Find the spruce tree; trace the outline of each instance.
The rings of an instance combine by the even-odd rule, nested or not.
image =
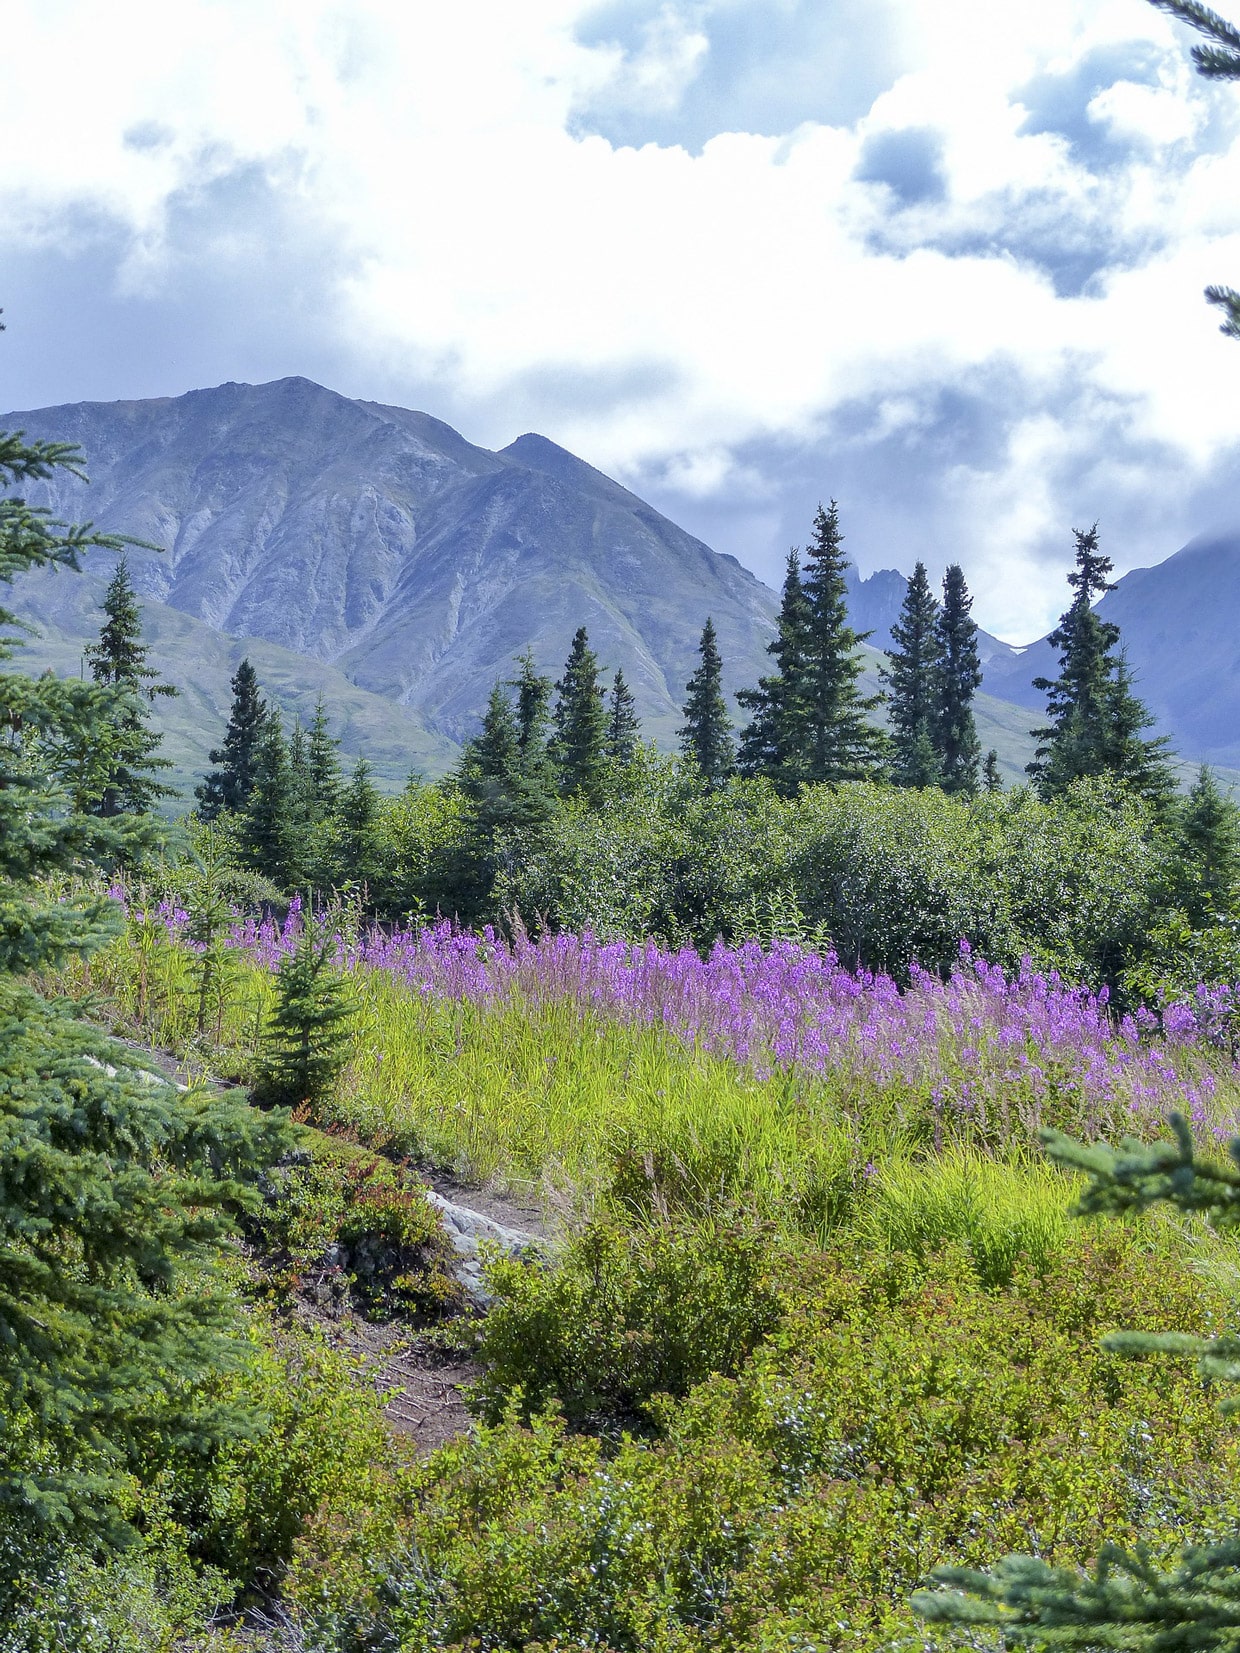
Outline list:
[[[219,767],[207,775],[196,791],[199,817],[205,821],[215,820],[221,813],[236,813],[246,808],[254,782],[256,755],[267,711],[266,703],[260,695],[256,673],[248,659],[242,660],[231,681],[233,698],[229,721],[222,746],[209,752],[209,761]]]
[[[613,766],[623,768],[633,761],[640,737],[640,725],[634,697],[625,679],[622,669],[618,668],[614,677],[607,709],[606,753]]]
[[[281,1142],[281,1129],[224,1098],[189,1093],[135,1071],[133,1054],[31,990],[29,972],[95,951],[115,937],[123,921],[115,903],[96,890],[49,891],[42,880],[136,855],[159,840],[156,825],[140,815],[92,816],[75,809],[56,778],[54,754],[66,744],[106,743],[115,691],[100,684],[27,677],[10,668],[0,677],[0,1092],[0,1410],[6,1444],[0,1455],[0,1504],[9,1538],[17,1527],[43,1535],[55,1556],[58,1528],[89,1522],[101,1536],[121,1536],[136,1463],[192,1439],[206,1455],[216,1450],[232,1421],[195,1381],[244,1357],[213,1268],[224,1247],[230,1208]],[[52,522],[49,513],[17,496],[0,498],[0,582],[50,564],[77,568],[79,551],[92,544],[119,553],[126,540]],[[0,433],[0,486],[54,481],[59,470],[84,479],[75,447]],[[13,1622],[12,1573],[0,1574],[0,1624]],[[10,660],[16,639],[0,636],[0,662]],[[14,612],[0,605],[0,628],[18,625]]]
[[[806,550],[805,593],[808,606],[804,692],[805,715],[804,780],[827,784],[876,778],[882,773],[887,745],[885,733],[869,717],[882,702],[882,695],[863,697],[857,684],[864,668],[856,650],[870,633],[858,634],[848,622],[845,571],[848,561],[843,551],[837,503],[833,499],[827,511],[820,505],[815,517],[813,538]]]
[[[681,750],[696,766],[709,788],[716,789],[722,785],[732,769],[735,757],[730,722],[722,690],[722,664],[712,619],[707,617],[699,644],[700,663],[686,686],[688,697],[683,708],[684,723],[679,731]]]
[[[373,885],[381,869],[379,863],[379,829],[381,810],[381,797],[371,778],[372,768],[364,755],[358,757],[348,783],[340,799],[335,819],[335,835],[338,876],[342,882]]]
[[[313,814],[312,782],[309,768],[307,735],[299,716],[295,716],[292,733],[288,744],[289,786],[288,810],[294,830],[303,835],[312,824]]]
[[[805,679],[809,645],[809,608],[802,580],[798,551],[791,549],[788,554],[775,639],[766,648],[776,662],[775,673],[760,679],[756,687],[739,690],[736,701],[752,714],[749,723],[741,732],[737,766],[746,774],[767,776],[783,795],[792,795],[803,777],[806,743]]]
[[[1155,805],[1161,813],[1170,806],[1176,791],[1176,782],[1169,763],[1170,750],[1168,737],[1146,738],[1145,731],[1154,726],[1154,718],[1133,690],[1131,673],[1125,656],[1121,652],[1115,661],[1108,697],[1104,754],[1105,768],[1131,790]]]
[[[997,751],[993,748],[987,751],[983,773],[983,784],[985,791],[992,793],[1000,792],[1004,789],[1004,785],[999,763]]]
[[[951,564],[944,573],[942,605],[937,620],[939,656],[939,685],[935,737],[942,786],[947,793],[971,796],[977,793],[980,746],[971,705],[983,679],[977,643],[977,626],[971,615],[972,600],[961,567]]]
[[[340,741],[331,735],[322,695],[316,701],[315,711],[307,739],[306,762],[308,773],[308,793],[312,824],[316,824],[333,814],[338,804],[342,783],[339,749]]]
[[[497,830],[513,824],[519,785],[520,761],[519,733],[511,702],[502,685],[497,683],[491,691],[481,730],[465,747],[459,768],[460,783],[472,806],[476,830],[489,841]]]
[[[312,924],[304,930],[293,953],[283,959],[277,972],[276,999],[260,1049],[254,1099],[262,1105],[309,1106],[313,1111],[321,1108],[347,1058],[347,1046],[357,1005],[348,984],[334,964],[334,937],[316,933]]]
[[[279,712],[273,709],[265,714],[255,752],[249,796],[240,814],[240,841],[247,864],[283,889],[292,889],[298,880],[304,843],[299,828],[296,797],[287,744]]]
[[[600,683],[597,657],[589,646],[586,628],[582,625],[576,632],[561,680],[556,685],[554,756],[559,776],[560,793],[565,797],[580,799],[593,806],[601,803],[607,779],[607,715]]]
[[[147,664],[149,649],[142,641],[141,612],[126,560],[122,554],[102,603],[106,618],[97,643],[86,648],[94,681],[119,691],[108,730],[106,776],[92,812],[108,818],[125,813],[146,814],[160,798],[174,797],[177,791],[157,778],[172,765],[159,755],[163,736],[149,725],[151,706],[155,698],[176,696],[176,687],[160,680],[159,673]]]
[[[549,743],[550,705],[553,686],[551,680],[537,671],[531,650],[518,658],[521,673],[507,685],[516,691],[517,758],[513,775],[513,825],[531,826],[544,823],[555,809],[557,784]]]
[[[1047,694],[1048,724],[1031,732],[1041,743],[1027,769],[1044,799],[1057,796],[1082,777],[1112,774],[1146,795],[1161,801],[1169,789],[1164,741],[1146,741],[1141,733],[1153,720],[1132,692],[1126,666],[1116,653],[1120,628],[1100,617],[1092,604],[1115,587],[1109,578],[1113,564],[1100,551],[1097,523],[1088,531],[1075,530],[1075,566],[1068,579],[1074,598],[1047,641],[1059,651],[1059,677],[1034,679],[1034,686]]]
[[[1176,851],[1174,881],[1178,903],[1197,928],[1231,911],[1240,880],[1240,808],[1222,794],[1209,768],[1203,764],[1192,788],[1180,804],[1174,824]]]
[[[943,774],[936,744],[941,703],[942,663],[939,604],[932,593],[924,564],[918,561],[909,580],[900,615],[890,631],[895,647],[887,652],[888,665],[882,672],[888,687],[888,704],[892,735],[892,778],[900,787],[925,788],[939,784]]]

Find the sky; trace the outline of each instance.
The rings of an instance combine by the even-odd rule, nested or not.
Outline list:
[[[789,545],[804,543],[819,499],[837,498],[849,550],[861,569],[963,564],[983,626],[1016,643],[1043,633],[1066,603],[1073,528],[1097,522],[1118,571],[1159,561],[1196,535],[1240,528],[1240,344],[1221,338],[1202,288],[1240,280],[1240,88],[1193,74],[1190,31],[1140,0],[352,0],[8,0],[0,81],[0,306],[0,407],[153,396],[301,373],[344,393],[425,409],[489,448],[536,429],[616,477],[691,531],[777,585]]]

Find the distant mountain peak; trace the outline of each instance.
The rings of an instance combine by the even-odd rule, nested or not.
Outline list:
[[[499,452],[499,457],[573,486],[604,493],[615,499],[649,511],[650,507],[612,478],[548,438],[536,433],[524,433]]]
[[[259,638],[337,667],[359,687],[397,701],[437,734],[456,741],[473,732],[493,682],[511,674],[514,657],[532,645],[539,669],[558,675],[577,627],[585,621],[604,668],[624,667],[651,733],[664,738],[680,724],[679,704],[706,614],[716,619],[732,689],[753,681],[763,669],[777,601],[773,593],[732,559],[720,556],[595,468],[544,437],[528,432],[499,454],[479,447],[428,413],[348,398],[299,375],[255,385],[232,383],[157,402],[85,403],[21,416],[31,436],[68,437],[82,445],[94,484],[88,491],[68,478],[40,485],[38,501],[67,519],[82,518],[167,548],[162,556],[134,554],[134,579],[142,593],[238,639]],[[107,558],[91,556],[87,563],[103,573]]]

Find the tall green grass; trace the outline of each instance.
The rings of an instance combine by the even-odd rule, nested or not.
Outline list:
[[[795,1071],[762,1078],[742,1064],[692,1048],[667,1031],[584,1011],[573,1001],[473,1003],[421,996],[389,973],[363,969],[354,976],[359,1008],[351,1059],[320,1122],[394,1155],[449,1169],[463,1179],[613,1208],[641,1219],[671,1210],[708,1214],[740,1207],[789,1231],[820,1237],[851,1223],[866,1243],[926,1254],[955,1241],[970,1249],[984,1278],[1003,1279],[1019,1254],[1047,1257],[1062,1240],[1073,1195],[1071,1181],[1039,1160],[1036,1139],[1016,1111],[1001,1134],[978,1139],[968,1118],[945,1121],[932,1104],[932,1080],[860,1084],[852,1073],[822,1076]],[[245,1079],[252,1067],[273,995],[271,974],[239,953],[231,955],[221,1013],[202,1026],[194,955],[155,924],[136,924],[106,952],[47,981],[47,987],[91,998],[99,1013],[120,1030],[178,1053],[192,1071]]]

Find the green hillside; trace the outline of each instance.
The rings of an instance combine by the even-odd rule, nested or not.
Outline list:
[[[181,691],[177,698],[158,701],[154,713],[165,734],[165,754],[174,766],[169,778],[187,800],[208,764],[208,751],[221,740],[231,702],[230,679],[242,657],[250,657],[266,695],[278,705],[287,720],[310,721],[318,695],[322,695],[346,762],[363,753],[373,766],[376,783],[386,790],[398,790],[413,768],[435,777],[452,764],[457,750],[449,741],[428,732],[405,707],[358,687],[332,666],[260,639],[234,639],[176,609],[144,598],[144,629],[155,668]],[[50,570],[21,582],[19,613],[38,633],[27,639],[19,657],[22,669],[75,676],[84,670],[83,644],[98,634],[105,579],[90,574],[72,575]]]

